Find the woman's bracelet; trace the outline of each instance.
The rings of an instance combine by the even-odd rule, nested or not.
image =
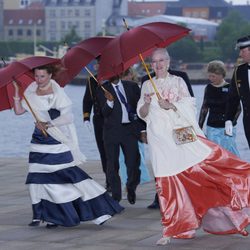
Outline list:
[[[20,101],[20,97],[17,97],[13,96],[14,101],[17,101],[15,102]]]

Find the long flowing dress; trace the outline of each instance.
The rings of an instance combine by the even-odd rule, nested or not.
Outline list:
[[[38,96],[36,92],[37,85],[34,81],[25,91],[25,95],[40,121],[50,121],[55,125],[47,130],[47,137],[36,127],[33,133],[30,146],[29,161],[29,171],[26,182],[29,186],[30,195],[32,203],[33,215],[33,219],[37,219],[51,223],[68,227],[77,225],[82,221],[92,221],[97,224],[101,224],[115,214],[120,212],[124,209],[109,196],[105,189],[91,178],[87,173],[76,165],[84,162],[85,158],[79,150],[74,126],[72,122],[71,106],[71,102],[64,92],[55,81],[52,81],[53,94]],[[29,111],[27,105],[23,102],[23,106]]]
[[[200,129],[196,120],[195,105],[194,99],[189,94],[185,84],[181,78],[169,74],[165,79],[153,79],[157,87],[162,98],[167,99],[176,106],[177,112],[161,109],[155,94],[153,95],[148,114],[144,119],[147,123],[148,146],[152,164],[153,171],[156,178],[156,187],[159,198],[163,229],[163,237],[189,238],[193,236],[195,229],[202,227],[205,231],[216,234],[240,233],[245,234],[244,229],[250,222],[250,205],[249,201],[250,197],[250,164],[241,160],[233,154],[214,143],[206,139],[203,133]],[[172,133],[174,128],[189,126],[193,126],[199,138],[194,142],[178,145],[174,141]],[[150,81],[148,81],[143,84],[141,96],[137,109],[138,115],[140,109],[144,103],[144,94],[155,93]]]

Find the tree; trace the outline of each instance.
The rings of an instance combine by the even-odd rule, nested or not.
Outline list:
[[[175,60],[186,62],[196,62],[202,59],[201,56],[199,45],[189,36],[188,36],[174,43],[169,46],[168,50],[170,54],[174,59]]]
[[[222,22],[218,28],[218,30],[216,38],[217,43],[221,51],[222,60],[227,61],[232,60],[230,61],[235,61],[238,55],[238,52],[234,49],[235,47],[236,42],[238,38],[245,36],[249,34],[250,27],[250,23],[249,23],[242,18],[239,12],[235,11],[233,11],[229,13],[229,15],[225,18],[224,18]]]
[[[77,43],[83,39],[77,34],[77,33],[75,29],[75,27],[73,27],[68,34],[66,34],[64,38],[63,38],[61,42],[64,43],[66,43],[70,45],[73,44]]]

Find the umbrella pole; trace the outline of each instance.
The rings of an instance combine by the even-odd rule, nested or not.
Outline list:
[[[25,96],[23,92],[23,97],[31,112],[37,123],[38,121],[39,123],[39,120],[36,115],[31,106],[29,102]],[[46,137],[48,136],[46,131],[44,130],[42,130],[43,135]],[[17,79],[14,78],[13,81],[18,84],[20,88],[21,87],[22,88],[20,84],[18,83],[17,83]]]
[[[91,75],[91,76],[98,84],[104,91],[108,91],[101,85],[103,84],[100,84],[96,78],[90,70],[85,66],[86,71]]]
[[[147,66],[145,63],[145,62],[141,54],[139,54],[139,56],[146,71],[149,77],[151,83],[157,96],[157,97],[159,100],[162,99],[158,90],[151,76]]]

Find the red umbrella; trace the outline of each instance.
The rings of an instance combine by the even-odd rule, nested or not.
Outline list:
[[[84,40],[77,44],[73,47],[68,50],[66,54],[62,57],[62,63],[66,71],[59,75],[58,80],[62,85],[64,85],[71,81],[74,77],[78,75],[79,73],[87,64],[98,56],[99,56],[104,47],[114,38],[110,36],[106,36],[104,37],[94,37]]]
[[[111,41],[110,41],[102,52],[101,55],[100,65],[98,75],[98,80],[104,80],[116,75],[119,75],[131,66],[140,60],[144,57],[149,55],[152,51],[154,49],[158,47],[165,47],[174,42],[178,40],[188,34],[190,30],[182,26],[174,24],[162,22],[156,22],[154,23],[150,23],[131,29],[116,37]]]
[[[0,111],[8,109],[10,109],[13,107],[13,103],[14,89],[11,83],[6,85],[0,88]],[[22,91],[33,81],[34,81],[33,75],[28,73],[26,74],[24,74],[18,78],[22,84]],[[1,76],[1,69],[0,71],[0,78]]]
[[[62,61],[59,59],[42,56],[33,56],[18,61],[14,61],[5,67],[0,70],[0,111],[3,110],[12,108],[13,104],[14,88],[12,84],[13,78],[19,83],[22,91],[24,91],[30,83],[34,81],[33,74],[32,70],[37,67],[46,65],[53,64],[60,66]]]

